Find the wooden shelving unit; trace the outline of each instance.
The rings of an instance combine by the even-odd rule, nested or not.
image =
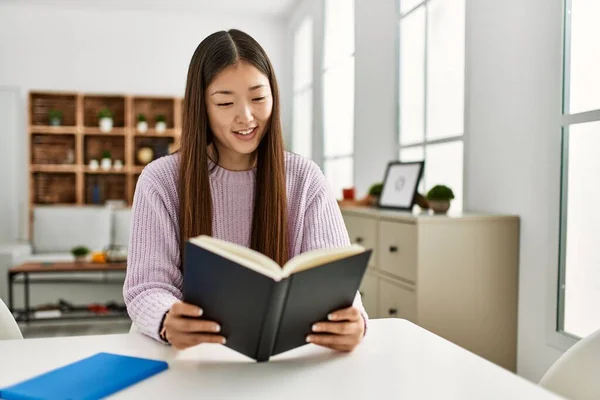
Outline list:
[[[102,204],[108,200],[123,200],[131,206],[136,182],[144,167],[136,155],[141,147],[151,147],[155,159],[168,154],[177,148],[181,132],[181,108],[182,98],[107,94],[95,94],[64,92],[46,92],[36,91],[29,94],[28,121],[30,206],[30,210],[36,205],[79,205]],[[90,160],[95,159],[100,163],[103,151],[110,151],[112,161],[120,160],[124,166],[120,169],[114,167],[108,170],[89,168]],[[113,113],[113,129],[107,133],[100,130],[97,115],[99,110],[105,107]],[[52,126],[48,114],[51,109],[61,110],[63,117],[60,126]],[[159,134],[154,128],[154,121],[159,114],[166,117],[167,130]],[[136,128],[138,114],[144,114],[149,124],[147,132],[139,133]]]

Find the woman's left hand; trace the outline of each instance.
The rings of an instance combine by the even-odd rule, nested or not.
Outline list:
[[[312,328],[313,334],[307,335],[307,341],[314,344],[333,349],[338,351],[349,352],[355,349],[362,340],[365,328],[363,318],[359,310],[354,307],[349,307],[332,313],[328,316],[329,322],[319,322],[314,324]]]

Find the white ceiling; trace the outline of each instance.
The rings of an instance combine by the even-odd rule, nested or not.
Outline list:
[[[25,4],[29,3],[42,4],[48,6],[59,6],[63,5],[86,8],[91,7],[115,6],[121,9],[178,11],[193,12],[223,12],[232,13],[240,15],[246,14],[255,16],[260,15],[276,17],[286,17],[292,9],[294,5],[298,0],[0,0],[0,3],[12,3]]]

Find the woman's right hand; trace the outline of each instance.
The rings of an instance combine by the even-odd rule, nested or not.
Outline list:
[[[199,319],[202,314],[202,310],[197,306],[182,302],[176,302],[171,308],[166,315],[163,325],[165,329],[165,336],[168,342],[176,348],[181,350],[203,343],[217,343],[224,344],[226,340],[223,336],[216,334],[220,331],[220,327],[216,322]]]

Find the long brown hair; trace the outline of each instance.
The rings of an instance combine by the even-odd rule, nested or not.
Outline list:
[[[284,150],[280,115],[279,92],[273,67],[264,50],[252,37],[238,30],[216,32],[203,40],[195,50],[189,67],[183,109],[183,121],[180,154],[179,183],[180,219],[180,239],[181,259],[183,264],[185,242],[190,238],[201,234],[212,235],[212,199],[209,180],[208,159],[208,146],[213,143],[214,137],[209,126],[205,96],[205,90],[223,69],[242,60],[254,66],[269,79],[273,98],[273,105],[271,117],[257,150],[257,167],[251,237],[251,247],[276,261],[281,266],[289,259],[288,246],[286,185],[284,161]]]

